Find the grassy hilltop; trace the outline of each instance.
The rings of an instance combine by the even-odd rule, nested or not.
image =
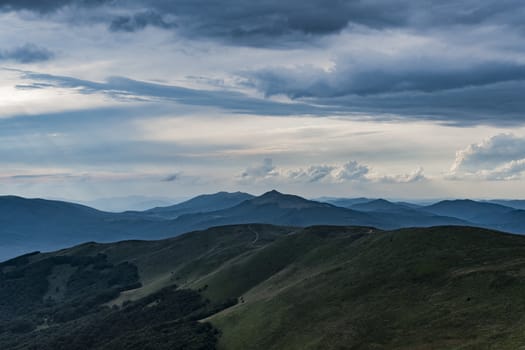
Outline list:
[[[466,227],[439,227],[382,231],[365,227],[320,226],[305,228],[281,227],[266,225],[237,225],[209,229],[162,241],[128,241],[111,244],[89,243],[54,253],[29,255],[0,264],[0,348],[5,349],[64,349],[75,340],[79,349],[86,343],[86,349],[164,349],[163,344],[169,344],[171,349],[519,349],[525,342],[525,273],[525,237]]]

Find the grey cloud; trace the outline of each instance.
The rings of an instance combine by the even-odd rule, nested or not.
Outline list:
[[[380,176],[376,181],[387,183],[412,183],[426,180],[427,178],[425,177],[423,168],[420,167],[415,170],[411,172],[406,174],[394,175],[390,175]]]
[[[0,50],[0,61],[5,60],[11,61],[15,61],[21,63],[31,63],[44,61],[48,61],[54,57],[54,53],[48,49],[37,46],[37,45],[28,43],[22,46],[18,47],[12,49]]]
[[[220,38],[246,45],[261,46],[278,46],[284,44],[288,41],[273,42],[272,38],[287,38],[292,40],[307,40],[312,36],[325,35],[339,32],[350,23],[354,23],[377,28],[388,26],[398,26],[405,22],[406,5],[402,3],[395,4],[385,1],[365,1],[315,0],[303,1],[293,0],[289,1],[269,0],[250,2],[235,0],[229,0],[218,2],[207,0],[190,1],[192,0],[160,1],[147,0],[138,2],[164,13],[169,13],[177,17],[180,24],[180,32],[190,36],[202,36]]]
[[[18,180],[29,180],[48,179],[53,179],[62,180],[66,178],[71,178],[75,176],[73,174],[65,173],[55,173],[53,174],[29,174],[13,175],[8,177],[9,179]]]
[[[215,90],[200,90],[171,85],[165,85],[145,82],[119,77],[110,78],[105,82],[95,82],[68,77],[20,71],[24,78],[33,82],[19,85],[21,89],[54,87],[69,88],[84,94],[102,93],[117,99],[137,101],[171,101],[191,106],[216,107],[236,113],[285,116],[290,115],[342,116],[355,119],[398,120],[427,120],[459,126],[485,124],[501,126],[519,125],[524,123],[525,100],[521,94],[525,89],[525,81],[511,81],[480,86],[472,86],[433,92],[409,91],[367,95],[351,95],[336,97],[315,97],[297,99],[291,103],[282,103],[268,99],[254,98],[238,92]]]
[[[477,63],[460,67],[456,67],[446,62],[426,62],[422,64],[419,60],[412,63],[408,59],[402,67],[396,62],[391,62],[384,60],[373,67],[339,66],[329,72],[312,67],[300,67],[293,69],[266,69],[246,74],[250,83],[268,96],[282,94],[294,99],[307,97],[322,98],[330,98],[351,95],[365,95],[404,92],[406,91],[431,92],[475,86],[482,86],[501,82],[525,80],[525,65],[508,62],[495,62]]]
[[[168,19],[156,12],[152,11],[144,11],[146,12],[141,12],[130,15],[119,16],[113,19],[110,25],[110,31],[117,31],[134,32],[143,29],[148,26],[160,27],[165,29],[176,28],[177,26],[176,22],[172,19]]]
[[[107,3],[114,2],[114,0],[0,0],[0,9],[6,11],[27,10],[42,13],[47,13],[55,11],[66,6],[91,7],[95,7]]]
[[[302,35],[324,35],[339,32],[351,22],[376,28],[388,26],[398,26],[406,22],[409,2],[405,1],[394,4],[385,0],[366,1],[354,0],[347,1],[333,0],[310,0],[306,1],[292,0],[288,1],[266,0],[255,2],[236,0],[225,0],[220,2],[209,0],[98,0],[94,1],[82,0],[1,0],[0,7],[6,10],[30,10],[42,13],[48,13],[66,6],[74,6],[79,7],[108,5],[117,10],[136,13],[112,21],[111,28],[126,28],[135,30],[145,28],[144,13],[161,13],[176,17],[181,26],[181,32],[191,36],[195,35],[229,39],[238,42],[243,42],[248,45],[271,44],[266,38]],[[147,24],[170,29],[163,20],[153,20],[149,17]],[[136,25],[122,27],[128,20],[137,22]]]
[[[329,165],[325,164],[317,165],[311,165],[305,168],[285,169],[275,166],[271,158],[266,158],[260,165],[246,169],[240,176],[241,182],[250,182],[255,183],[260,182],[283,183],[343,183],[347,182],[358,183],[385,183],[394,184],[411,183],[426,180],[426,178],[421,167],[412,172],[405,174],[386,175],[373,173],[368,165],[362,164],[354,160],[341,164]]]
[[[171,174],[167,176],[162,179],[163,182],[173,182],[178,180],[180,176],[181,175],[177,173],[175,174]]]
[[[42,13],[48,13],[66,6],[73,7],[94,7],[103,5],[108,6],[117,12],[129,12],[125,16],[111,22],[113,28],[128,30],[138,30],[150,25],[171,29],[160,17],[146,19],[143,13],[154,13],[172,16],[177,19],[179,33],[189,36],[200,36],[218,38],[246,45],[261,46],[269,45],[276,46],[285,44],[291,40],[310,40],[314,37],[337,33],[349,26],[357,25],[375,29],[394,28],[417,28],[463,26],[488,24],[522,26],[521,15],[525,5],[522,1],[516,0],[499,1],[491,0],[482,2],[470,0],[440,3],[429,0],[416,1],[412,0],[391,1],[385,0],[290,0],[286,1],[276,0],[247,1],[239,0],[224,0],[219,2],[210,0],[43,0],[0,0],[0,8],[7,10],[31,10]],[[272,40],[279,38],[284,39],[279,41]]]
[[[320,181],[330,176],[332,172],[335,168],[334,166],[326,165],[312,165],[306,169],[302,169],[292,170],[285,175],[293,181],[304,182],[309,182],[311,183]]]
[[[525,6],[523,2],[519,0],[506,0],[504,1],[492,0],[480,2],[476,0],[467,0],[443,2],[437,3],[431,0],[425,0],[423,1],[413,1],[419,5],[412,8],[411,23],[413,26],[438,27],[447,27],[451,25],[467,26],[471,25],[490,24],[521,27],[523,23],[522,19],[522,12]]]
[[[346,163],[339,168],[334,175],[337,180],[340,181],[357,180],[361,180],[365,179],[365,177],[369,172],[368,166],[362,165],[355,161],[351,161]]]
[[[365,1],[285,1],[239,2],[232,0],[221,2],[178,0],[172,1],[123,0],[95,2],[93,6],[104,4],[98,14],[86,17],[111,22],[111,30],[133,32],[148,26],[171,28],[181,35],[232,40],[239,44],[280,46],[295,40],[311,40],[356,24],[376,29],[363,31],[370,36],[370,47],[363,53],[358,51],[338,57],[335,47],[326,48],[335,51],[335,67],[329,71],[314,67],[283,68],[277,67],[243,72],[247,84],[268,96],[287,95],[294,103],[279,103],[270,99],[254,98],[245,94],[224,90],[200,90],[144,82],[123,78],[112,78],[100,83],[77,79],[39,74],[27,74],[28,79],[38,80],[31,84],[18,84],[19,89],[42,88],[50,82],[62,87],[77,88],[84,93],[104,93],[114,98],[132,100],[169,100],[184,104],[217,107],[234,112],[267,115],[342,115],[357,118],[365,113],[381,120],[428,120],[454,125],[488,124],[502,126],[524,124],[525,101],[521,93],[525,88],[525,65],[522,61],[523,39],[513,27],[523,22],[518,14],[525,8],[525,3],[518,1],[488,1],[481,3],[467,0],[437,5],[433,2],[405,0],[394,4],[385,0]],[[87,6],[87,1],[0,1],[0,5],[27,9],[56,8],[68,5]],[[426,43],[403,51],[396,40],[382,42],[379,38],[393,26],[408,35],[400,39],[410,41],[413,33]],[[499,29],[495,32],[488,30],[486,35],[464,36],[463,32],[481,25]],[[49,52],[15,55],[19,61],[50,59]],[[378,54],[372,46],[377,44],[394,45],[394,54]],[[435,42],[446,42],[445,49],[432,47]],[[480,40],[480,44],[474,44],[471,53],[471,41]],[[454,25],[460,26],[454,30],[449,29]],[[387,47],[377,51],[384,53]]]
[[[317,98],[307,99],[312,103],[324,106],[339,106],[340,111],[369,114],[379,120],[427,120],[455,126],[490,125],[505,127],[524,124],[525,99],[522,98],[522,92],[525,88],[525,81],[511,81],[509,82],[492,84],[484,86],[473,86],[457,89],[444,90],[432,93],[418,92],[408,92],[370,95],[366,96],[352,95],[334,98]]]
[[[3,8],[5,10],[29,10],[39,12],[46,12],[53,11],[74,2],[73,0],[16,0],[0,0],[0,8]]]
[[[277,176],[276,168],[273,164],[273,160],[270,158],[265,158],[261,164],[247,168],[246,170],[242,172],[241,177],[243,179],[252,179],[257,180]]]
[[[50,88],[54,87],[53,84],[43,83],[32,83],[30,84],[19,84],[15,85],[15,88],[21,90],[36,90],[41,89]]]
[[[289,115],[308,114],[327,115],[335,113],[329,108],[317,107],[299,102],[293,104],[276,102],[264,99],[253,98],[239,92],[227,91],[198,90],[172,85],[157,84],[120,77],[111,77],[105,82],[95,82],[64,76],[60,76],[23,71],[19,71],[23,78],[34,82],[29,84],[19,84],[19,88],[26,89],[34,88],[55,87],[74,89],[80,93],[89,94],[99,93],[108,95],[116,99],[136,101],[171,101],[194,106],[222,108],[237,113],[244,113],[264,115]]]
[[[499,125],[522,124],[524,120],[525,101],[520,94],[525,87],[525,64],[515,61],[487,56],[472,57],[462,52],[460,46],[455,54],[443,54],[428,44],[401,51],[391,55],[381,54],[367,49],[365,53],[346,53],[335,57],[335,66],[328,69],[313,66],[273,67],[238,73],[245,81],[245,85],[261,92],[267,96],[284,95],[295,101],[335,109],[342,113],[369,113],[380,119],[415,119],[434,120],[445,124],[462,125],[488,124]],[[421,54],[422,49],[429,51]]]
[[[242,73],[248,80],[248,84],[269,96],[283,94],[295,101],[325,107],[341,113],[360,113],[374,115],[376,119],[395,120],[408,120],[415,119],[436,121],[444,124],[461,125],[489,124],[502,126],[516,124],[523,124],[525,104],[521,91],[525,90],[525,65],[505,62],[489,62],[470,65],[457,62],[458,67],[432,62],[421,63],[408,60],[403,67],[395,67],[389,62],[377,61],[373,67],[360,65],[327,72],[313,67],[302,67],[295,70],[278,68]]]

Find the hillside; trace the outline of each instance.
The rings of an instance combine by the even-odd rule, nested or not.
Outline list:
[[[254,196],[246,193],[240,192],[231,193],[225,192],[217,192],[219,193],[211,194],[201,195],[181,203],[169,206],[153,208],[145,211],[145,213],[154,216],[170,219],[174,219],[182,215],[192,213],[210,212],[228,208],[235,206],[246,200],[254,198]]]
[[[236,225],[209,229],[162,241],[130,241],[108,244],[89,243],[54,253],[25,256],[0,265],[0,316],[0,347],[5,350],[34,348],[35,344],[41,344],[40,349],[65,349],[73,341],[79,350],[84,342],[97,349],[165,349],[159,343],[169,344],[174,349],[387,349],[517,349],[525,340],[525,327],[521,321],[525,314],[525,300],[521,297],[525,282],[525,237],[468,227],[441,227],[380,231],[364,227],[319,226],[306,228],[280,227],[265,225]],[[110,327],[114,323],[123,324],[121,328]]]

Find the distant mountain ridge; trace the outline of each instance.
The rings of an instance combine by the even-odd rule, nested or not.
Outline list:
[[[241,192],[237,192],[231,193],[222,191],[214,194],[207,194],[198,196],[184,202],[169,206],[161,207],[156,207],[145,211],[145,213],[164,218],[173,219],[185,214],[194,213],[214,211],[232,207],[246,200],[254,198],[254,196],[250,194]]]
[[[515,210],[512,208],[503,206],[498,204],[480,202],[464,199],[466,200],[446,200],[421,208],[422,210],[439,215],[454,216],[466,220],[472,220],[481,219],[485,216],[499,215]]]
[[[95,241],[106,242],[134,238],[161,238],[169,236],[168,230],[169,226],[164,222],[134,214],[121,214],[104,212],[83,205],[61,201],[38,199],[29,199],[13,196],[1,196],[0,201],[0,260],[28,252],[32,250],[52,250],[88,241]]]
[[[486,202],[493,203],[517,209],[525,210],[525,200],[489,200]]]
[[[120,213],[109,213],[78,204],[40,199],[29,199],[13,196],[0,196],[0,260],[36,250],[52,250],[88,241],[109,242],[126,239],[156,239],[170,237],[186,232],[224,225],[257,223],[301,227],[316,225],[352,225],[374,227],[381,229],[394,229],[406,227],[423,227],[449,225],[475,226],[515,233],[525,233],[525,211],[495,203],[466,200],[448,200],[425,206],[391,202],[383,199],[338,199],[337,203],[351,204],[346,208],[329,203],[306,199],[296,195],[286,194],[273,190],[256,197],[242,192],[222,192],[199,196],[184,202],[170,206],[153,208],[145,211],[132,211]]]
[[[196,230],[216,226],[234,224],[259,223],[280,225],[305,226],[316,224],[380,226],[381,222],[374,217],[362,212],[335,206],[330,204],[308,200],[298,196],[283,194],[274,190],[262,195],[245,201],[233,207],[217,211],[184,215],[173,221],[174,225],[185,230]]]
[[[86,201],[75,201],[81,204],[85,205],[104,211],[113,212],[136,211],[144,211],[155,207],[168,206],[175,202],[173,199],[162,197],[156,197],[142,196],[134,195],[136,196],[113,197],[109,197]]]

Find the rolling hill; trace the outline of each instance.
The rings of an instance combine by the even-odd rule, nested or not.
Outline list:
[[[499,204],[486,202],[480,202],[469,200],[455,200],[451,201],[444,201],[419,209],[422,211],[432,213],[438,215],[446,215],[455,217],[468,222],[472,225],[521,234],[525,233],[525,210],[521,210]]]
[[[451,216],[475,222],[493,221],[493,218],[511,211],[515,209],[512,208],[492,203],[479,202],[471,200],[446,200],[421,208],[421,210],[438,215]]]
[[[89,243],[52,253],[27,255],[0,264],[0,348],[5,349],[114,349],[398,349],[517,349],[525,340],[525,327],[521,321],[525,312],[525,300],[521,297],[525,284],[525,237],[470,227],[436,227],[381,231],[365,227],[318,226],[305,228],[281,227],[266,225],[237,225],[208,229],[161,241],[129,241],[107,244]]]
[[[349,206],[349,209],[366,213],[377,218],[381,222],[381,226],[376,226],[389,229],[405,227],[426,227],[446,225],[452,225],[475,226],[476,224],[457,217],[440,215],[435,214],[421,210],[417,207],[402,203],[395,203],[382,199],[377,199],[366,202],[362,202],[355,204]]]

